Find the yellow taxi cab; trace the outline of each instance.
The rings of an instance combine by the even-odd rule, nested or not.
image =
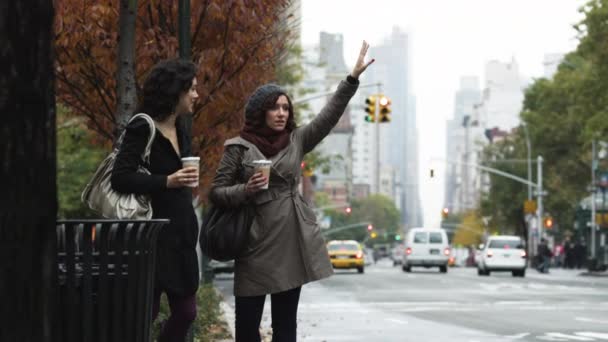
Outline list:
[[[364,273],[364,253],[360,244],[354,240],[335,240],[328,242],[327,247],[332,266],[337,269],[357,269],[358,273]]]

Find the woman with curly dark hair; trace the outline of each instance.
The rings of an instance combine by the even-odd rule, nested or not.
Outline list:
[[[144,163],[141,157],[150,136],[150,126],[144,118],[137,118],[129,123],[115,163],[111,180],[113,188],[118,192],[150,195],[154,218],[169,218],[171,223],[162,230],[158,239],[155,287],[153,309],[153,319],[157,317],[161,293],[166,293],[171,310],[171,316],[163,325],[159,341],[183,341],[188,330],[196,315],[196,305],[195,296],[199,281],[198,262],[196,251],[198,225],[192,203],[192,192],[188,185],[198,180],[198,167],[182,167],[181,157],[191,156],[190,138],[182,123],[182,116],[192,112],[194,104],[198,96],[197,91],[196,68],[193,63],[177,59],[160,62],[151,70],[144,83],[141,102],[137,112],[147,114],[154,120],[156,132],[151,148],[149,165],[145,165],[151,174],[147,175],[137,172],[138,166]]]

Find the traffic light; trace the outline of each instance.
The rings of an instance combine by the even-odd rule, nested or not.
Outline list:
[[[350,207],[346,207],[345,209],[345,213],[347,214],[351,214],[352,210],[352,208]]]
[[[390,116],[391,110],[390,106],[391,104],[391,100],[387,97],[383,95],[380,98],[379,103],[380,107],[379,114],[379,121],[382,122],[388,122],[392,121]]]
[[[449,209],[447,208],[443,208],[442,211],[442,218],[445,219],[448,217],[449,213]]]
[[[544,226],[548,229],[552,229],[553,227],[554,222],[552,218],[553,217],[546,217],[544,220]]]
[[[367,122],[375,122],[376,118],[376,97],[374,96],[370,96],[366,98],[365,103],[366,104],[365,111],[367,114],[365,118],[366,123]]]
[[[401,235],[400,234],[396,234],[394,238],[396,241],[400,241],[401,239]]]
[[[367,226],[367,230],[370,231],[374,230],[373,229],[373,225],[371,224],[370,224]]]
[[[372,232],[370,236],[371,236],[372,239],[375,239],[377,237],[377,233],[376,232]]]

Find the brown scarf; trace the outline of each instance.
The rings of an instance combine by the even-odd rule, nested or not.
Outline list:
[[[288,145],[290,141],[290,131],[286,129],[279,131],[274,130],[266,126],[262,128],[255,128],[246,124],[239,134],[242,138],[254,144],[262,153],[265,157],[270,158],[276,155]]]

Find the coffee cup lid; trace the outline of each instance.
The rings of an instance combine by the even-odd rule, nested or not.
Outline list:
[[[196,157],[194,156],[190,156],[192,157],[182,157],[181,160],[184,161],[196,161],[200,160],[200,157],[196,156]]]

